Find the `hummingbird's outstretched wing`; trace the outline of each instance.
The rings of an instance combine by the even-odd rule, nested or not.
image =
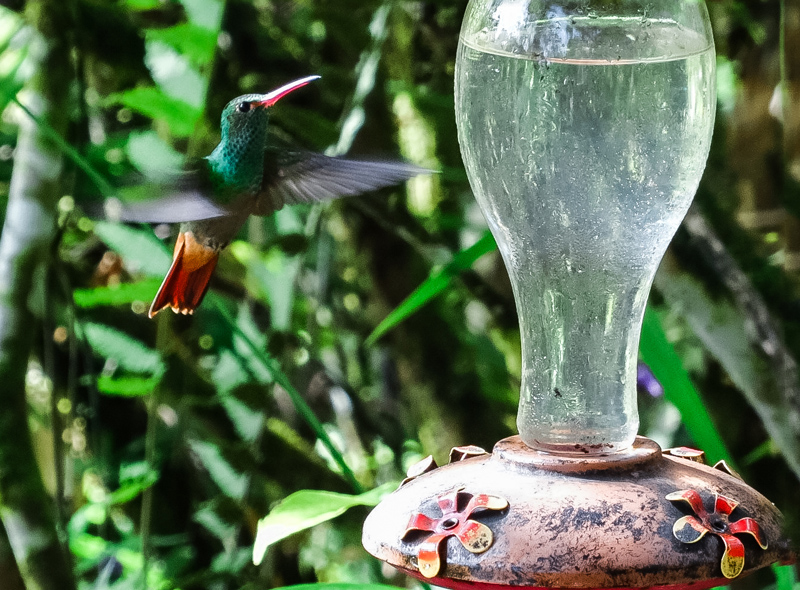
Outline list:
[[[317,202],[355,195],[400,183],[419,174],[431,173],[433,171],[403,162],[374,160],[353,160],[304,151],[290,151],[280,148],[268,148],[265,155],[264,174],[261,190],[258,196],[255,215],[268,215],[289,204]]]
[[[141,223],[176,223],[205,220],[229,215],[229,211],[212,202],[199,191],[190,190],[181,192],[173,192],[162,198],[138,201],[123,200],[116,198],[106,199],[103,207],[105,218],[114,221]]]
[[[201,160],[189,169],[155,181],[143,179],[129,179],[127,185],[118,189],[117,196],[105,200],[102,213],[105,218],[114,221],[141,223],[178,223],[205,220],[229,215],[231,211],[223,204],[215,201],[211,197],[212,192],[210,186],[208,166],[205,160]]]

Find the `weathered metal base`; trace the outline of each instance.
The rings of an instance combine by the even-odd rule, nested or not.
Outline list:
[[[410,574],[455,590],[500,590],[499,586],[514,586],[524,590],[536,588],[690,588],[697,590],[727,584],[730,578],[742,576],[767,565],[792,559],[788,542],[781,534],[781,515],[769,501],[734,475],[699,463],[693,459],[663,453],[655,442],[639,436],[632,451],[604,456],[561,456],[531,450],[517,436],[499,441],[490,455],[472,446],[454,450],[451,463],[438,469],[429,459],[414,474],[370,514],[364,526],[363,545],[373,555]],[[675,454],[692,456],[691,451]]]

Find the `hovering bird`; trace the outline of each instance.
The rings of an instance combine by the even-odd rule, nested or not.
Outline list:
[[[352,160],[270,145],[267,134],[270,110],[282,97],[320,77],[310,76],[292,82],[266,94],[249,94],[233,99],[225,108],[221,117],[221,141],[173,193],[161,200],[117,206],[118,210],[113,216],[125,221],[168,223],[181,223],[171,266],[149,310],[149,318],[168,306],[176,313],[191,314],[199,306],[206,292],[220,253],[231,241],[250,215],[268,216],[288,204],[317,202],[358,194],[399,183],[427,170],[401,162]]]

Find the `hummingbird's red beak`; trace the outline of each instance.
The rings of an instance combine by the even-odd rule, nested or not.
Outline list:
[[[263,98],[252,103],[255,106],[271,107],[279,100],[286,95],[297,89],[302,87],[315,80],[321,77],[318,75],[313,75],[289,83],[269,93],[263,95]]]

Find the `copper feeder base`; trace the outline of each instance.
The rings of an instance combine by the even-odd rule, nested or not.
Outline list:
[[[655,442],[639,436],[631,451],[605,456],[563,456],[534,451],[515,436],[497,442],[492,455],[470,446],[448,465],[438,468],[429,460],[430,471],[407,480],[371,512],[364,525],[363,544],[369,553],[405,572],[436,585],[461,590],[499,590],[503,586],[534,588],[691,588],[699,590],[722,585],[775,562],[789,562],[792,557],[788,541],[782,536],[780,512],[765,498],[733,474],[685,458],[693,453],[664,454]]]

